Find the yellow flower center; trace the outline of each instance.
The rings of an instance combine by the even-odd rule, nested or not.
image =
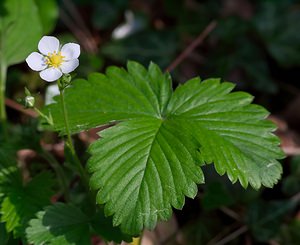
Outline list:
[[[48,53],[48,56],[46,58],[46,63],[48,66],[57,68],[61,66],[61,65],[64,61],[64,59],[65,57],[61,55],[61,52],[56,53],[56,51],[52,52],[54,53]]]

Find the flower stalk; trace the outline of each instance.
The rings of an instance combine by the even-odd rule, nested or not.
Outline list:
[[[67,137],[66,142],[66,146],[69,148],[78,171],[81,177],[84,184],[89,191],[89,183],[87,175],[76,153],[73,142],[72,140],[68,122],[68,118],[66,106],[64,98],[64,92],[65,86],[62,82],[61,84],[61,79],[58,79],[58,84],[60,92],[60,96],[62,108],[63,118],[64,116],[65,132]]]
[[[1,59],[0,66],[0,120],[3,125],[6,121],[6,115],[5,102],[5,98],[6,80],[6,76],[7,68],[3,61]]]
[[[65,145],[70,152],[75,165],[83,183],[87,190],[93,204],[95,203],[95,199],[90,192],[89,187],[89,181],[88,176],[76,153],[72,139],[68,120],[68,116],[64,96],[65,88],[70,85],[72,79],[70,72],[74,71],[79,66],[80,45],[73,43],[68,43],[61,46],[59,41],[56,37],[50,36],[45,36],[38,42],[38,48],[39,52],[33,52],[26,58],[26,62],[31,69],[39,72],[40,77],[47,82],[52,82],[56,81],[59,88],[62,111],[64,121],[66,138],[65,139]],[[26,96],[25,101],[26,108],[32,108],[51,125],[53,125],[52,114],[46,115],[34,106],[35,99],[25,87],[25,92]],[[62,170],[56,166],[52,166],[58,171],[58,175],[62,176]],[[66,186],[62,187],[66,189]],[[67,197],[67,192],[65,192],[65,193]]]

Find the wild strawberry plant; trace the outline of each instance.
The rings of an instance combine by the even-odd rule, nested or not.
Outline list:
[[[161,71],[155,64],[151,63],[147,69],[135,62],[129,61],[126,69],[115,67],[108,68],[106,74],[95,73],[90,75],[88,80],[80,79],[74,81],[70,87],[65,90],[65,100],[70,132],[74,133],[102,125],[111,125],[108,129],[100,132],[100,138],[89,147],[90,157],[87,164],[87,170],[91,174],[90,183],[91,188],[97,190],[96,203],[105,204],[106,215],[113,215],[113,225],[120,225],[122,231],[128,234],[137,235],[144,229],[153,229],[158,221],[170,218],[173,207],[179,209],[183,208],[185,196],[192,198],[197,194],[197,184],[204,184],[205,180],[201,167],[205,164],[214,164],[216,171],[221,175],[226,174],[234,184],[238,180],[245,189],[250,184],[255,190],[262,186],[271,187],[279,180],[282,170],[281,165],[276,159],[284,157],[278,146],[279,142],[277,137],[273,135],[274,124],[265,119],[269,113],[262,107],[251,103],[253,96],[243,92],[231,92],[234,87],[233,83],[223,82],[218,79],[209,79],[202,81],[198,78],[194,78],[173,90],[170,75]],[[52,115],[55,130],[66,133],[61,106],[61,101],[57,99],[57,102],[47,107],[46,111]]]
[[[61,167],[49,153],[39,148],[40,153],[51,162],[57,176],[63,198],[58,202],[51,204],[50,199],[53,195],[54,177],[47,172],[34,176],[30,181],[24,182],[20,171],[13,159],[7,157],[7,151],[4,141],[0,142],[0,240],[4,245],[8,240],[8,233],[13,233],[14,238],[20,238],[24,244],[90,244],[90,237],[94,234],[100,235],[106,240],[120,242],[140,235],[144,229],[153,229],[159,221],[168,220],[172,213],[172,208],[183,209],[186,197],[192,198],[196,196],[199,184],[205,184],[205,177],[202,169],[207,164],[213,164],[218,175],[227,175],[232,183],[238,182],[245,188],[250,184],[255,190],[263,186],[272,188],[280,178],[283,169],[277,160],[285,157],[279,147],[279,139],[272,133],[275,129],[274,124],[267,120],[268,111],[259,105],[252,104],[253,96],[244,92],[233,92],[234,84],[215,78],[202,80],[198,77],[189,80],[175,88],[170,74],[164,72],[153,62],[147,68],[136,62],[129,61],[126,68],[111,66],[103,73],[93,73],[86,79],[72,79],[70,73],[79,66],[80,46],[71,42],[62,46],[55,37],[44,36],[37,45],[40,52],[32,52],[26,60],[31,69],[40,72],[40,77],[47,82],[57,82],[60,94],[55,98],[55,102],[47,106],[41,111],[35,107],[34,97],[26,90],[26,105],[38,112],[47,128],[58,132],[65,140],[65,155],[71,167],[67,175],[66,169]],[[100,138],[91,144],[88,149],[90,155],[86,165],[78,155],[73,143],[72,135],[103,125],[108,127],[99,133]],[[5,76],[7,67],[25,58],[24,55],[14,56],[18,47],[5,48],[6,43],[1,42],[1,59],[2,89],[5,90]],[[81,187],[85,187],[84,199],[71,193],[67,182],[68,176],[78,174],[81,178]],[[16,39],[13,35],[9,35],[9,20],[0,23],[1,38],[5,30],[12,39]],[[28,0],[20,2],[26,5],[25,11],[32,3]],[[16,22],[17,30],[22,29],[23,22]],[[5,111],[1,105],[2,122],[5,120]],[[8,9],[17,1],[6,1]],[[1,95],[2,106],[5,97]]]

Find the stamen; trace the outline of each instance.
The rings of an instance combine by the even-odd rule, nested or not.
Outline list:
[[[61,66],[61,65],[64,61],[65,56],[62,56],[60,51],[58,52],[54,51],[53,53],[48,53],[48,56],[44,58],[47,60],[45,61],[48,66],[57,68]]]

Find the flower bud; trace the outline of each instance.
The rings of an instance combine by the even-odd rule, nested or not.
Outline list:
[[[71,84],[72,76],[69,74],[63,74],[63,75],[58,81],[58,85],[60,90],[62,90],[68,86],[69,86],[70,82]]]
[[[28,108],[33,108],[35,104],[35,98],[33,96],[29,95],[25,97],[25,107]]]
[[[69,84],[71,82],[72,78],[73,77],[69,74],[63,74],[62,78],[61,79],[64,85],[65,84]]]

